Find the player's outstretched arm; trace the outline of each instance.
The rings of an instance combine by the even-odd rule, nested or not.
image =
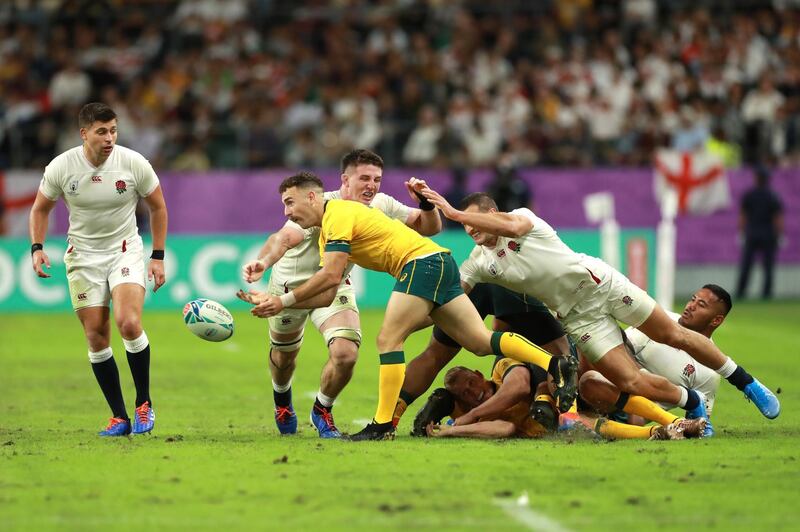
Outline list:
[[[486,401],[455,420],[455,425],[465,425],[475,423],[478,419],[498,416],[520,401],[531,395],[530,374],[525,366],[519,365],[509,371],[504,378],[502,386],[498,387],[497,392]]]
[[[324,301],[320,301],[320,306],[329,306],[335,296],[335,290],[329,290],[338,286],[343,277],[349,257],[349,253],[341,251],[325,252],[323,259],[324,263],[323,267],[304,283],[298,287],[279,297],[265,294],[252,295],[248,299],[248,295],[241,292],[237,295],[242,299],[256,305],[250,312],[255,316],[264,318],[273,316],[281,312],[285,307],[293,307],[323,293],[331,294]]]
[[[287,222],[280,230],[270,235],[267,239],[259,252],[257,259],[248,262],[242,266],[242,276],[245,281],[249,283],[255,282],[262,278],[263,274],[279,260],[291,249],[295,247],[301,243],[306,235],[293,223]]]
[[[465,212],[454,208],[438,193],[428,187],[417,189],[421,194],[442,211],[447,218],[462,224],[471,226],[477,230],[489,234],[513,238],[521,237],[530,231],[534,223],[527,217],[515,214],[496,211],[492,210],[488,212]]]
[[[150,213],[150,222],[152,238],[152,249],[155,251],[159,250],[163,252],[165,248],[168,220],[168,216],[167,209],[162,190],[159,184],[153,192],[144,198]],[[156,292],[166,281],[163,259],[151,258],[148,268],[148,280],[154,280],[153,292]]]
[[[431,422],[426,429],[428,436],[433,437],[453,437],[494,438],[507,438],[512,436],[516,433],[516,428],[514,424],[508,421],[502,420],[493,420],[491,421],[485,421],[459,426],[435,425]]]
[[[56,205],[56,201],[50,200],[40,191],[38,191],[31,210],[29,218],[29,232],[32,244],[43,244],[47,231],[49,220],[49,214]],[[44,271],[43,266],[49,269],[51,265],[49,258],[42,248],[32,251],[32,267],[38,277],[45,278],[49,278],[50,274]]]

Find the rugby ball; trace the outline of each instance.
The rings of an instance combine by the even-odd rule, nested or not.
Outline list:
[[[184,305],[183,318],[186,325],[191,332],[202,339],[215,342],[221,342],[231,337],[234,331],[233,319],[231,313],[221,304],[215,301],[206,299],[196,299]]]

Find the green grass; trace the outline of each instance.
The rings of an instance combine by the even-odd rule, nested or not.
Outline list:
[[[419,405],[413,404],[395,442],[359,443],[320,441],[306,421],[324,357],[320,335],[308,331],[293,388],[302,430],[296,437],[279,437],[273,423],[271,391],[266,364],[266,323],[237,313],[235,336],[218,345],[198,340],[183,327],[180,313],[145,313],[145,325],[153,347],[153,395],[158,418],[153,436],[101,440],[94,433],[104,425],[107,409],[89,368],[79,322],[70,314],[0,315],[3,333],[0,348],[0,519],[4,530],[83,530],[141,526],[159,529],[412,529],[526,529],[496,504],[529,493],[531,508],[570,529],[614,530],[647,529],[796,529],[800,511],[794,495],[800,482],[798,392],[792,385],[798,378],[796,337],[800,303],[739,304],[714,340],[772,388],[782,387],[783,415],[769,423],[730,386],[723,382],[715,410],[716,439],[678,442],[600,442],[567,439],[495,441],[423,440],[408,438],[408,426]],[[364,312],[365,341],[354,379],[337,402],[336,419],[342,430],[353,430],[374,413],[377,384],[377,356],[373,341],[383,314]],[[113,342],[130,407],[133,391],[119,336]],[[420,352],[430,333],[423,330],[407,343],[407,356]],[[490,361],[462,353],[455,362],[487,370]]]

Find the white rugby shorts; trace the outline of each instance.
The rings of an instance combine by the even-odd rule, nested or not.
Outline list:
[[[73,310],[94,306],[108,306],[111,299],[111,291],[118,285],[126,283],[133,283],[146,287],[146,279],[143,246],[140,238],[130,242],[126,242],[124,249],[110,253],[96,253],[76,250],[73,246],[69,246],[64,256],[68,283]]]

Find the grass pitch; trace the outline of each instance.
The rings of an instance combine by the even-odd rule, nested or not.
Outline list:
[[[222,344],[205,343],[185,330],[179,313],[145,313],[145,326],[153,348],[152,385],[157,421],[153,436],[101,440],[94,434],[106,424],[107,408],[89,367],[78,321],[70,314],[1,315],[0,383],[0,521],[4,530],[87,530],[139,526],[158,529],[504,529],[575,530],[796,529],[800,512],[795,495],[800,479],[800,425],[796,336],[800,302],[739,303],[715,338],[718,345],[774,390],[780,387],[783,413],[770,423],[731,386],[723,381],[713,419],[718,436],[709,440],[673,442],[600,442],[570,439],[485,441],[411,439],[408,427],[421,402],[411,406],[394,442],[356,443],[319,440],[307,420],[325,356],[321,339],[313,329],[307,334],[294,383],[294,403],[302,424],[299,435],[279,438],[272,417],[272,401],[266,361],[266,323],[237,312],[235,336]],[[383,313],[362,313],[365,339],[355,376],[338,401],[334,414],[341,430],[356,431],[375,412],[378,357],[373,343]],[[113,342],[130,412],[134,393],[121,342],[115,331]],[[407,359],[422,351],[430,333],[424,330],[408,341]],[[487,371],[491,361],[462,353],[454,362]],[[529,505],[517,503],[527,492]]]

